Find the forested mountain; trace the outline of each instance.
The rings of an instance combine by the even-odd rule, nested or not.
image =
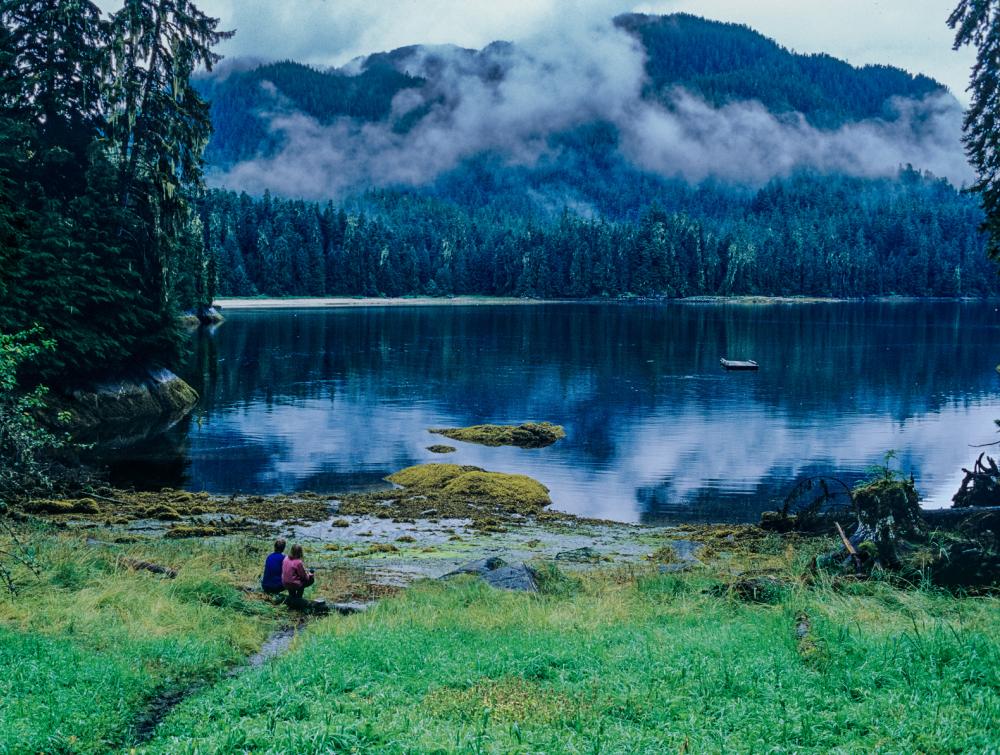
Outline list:
[[[500,41],[479,50],[415,46],[369,55],[341,69],[322,71],[290,61],[232,69],[196,83],[211,104],[215,132],[206,154],[219,184],[250,193],[213,192],[199,204],[205,239],[223,295],[483,294],[553,297],[728,294],[885,295],[987,295],[999,290],[978,230],[982,217],[976,201],[942,178],[953,161],[966,168],[959,141],[960,107],[935,81],[887,66],[854,67],[827,55],[799,55],[748,28],[680,14],[669,16],[621,15],[613,29],[576,47],[565,42],[528,50]]]
[[[675,86],[681,86],[717,105],[743,100],[758,100],[774,113],[801,112],[811,124],[823,127],[835,127],[848,121],[877,117],[892,117],[886,103],[893,97],[919,98],[942,89],[940,84],[925,76],[916,76],[892,66],[866,66],[858,68],[826,54],[795,54],[746,26],[708,21],[691,15],[655,16],[632,14],[618,17],[615,23],[639,36],[647,56],[648,92],[654,97]]]
[[[893,97],[918,98],[944,90],[938,82],[888,66],[855,67],[828,55],[799,55],[745,26],[711,21],[691,15],[650,16],[631,13],[614,19],[617,27],[631,33],[641,42],[647,76],[643,96],[654,101],[666,101],[675,87],[682,87],[716,105],[755,99],[776,114],[799,112],[814,126],[830,127],[865,118],[894,116],[889,103]],[[281,112],[300,112],[326,124],[345,116],[366,121],[382,121],[389,117],[393,97],[403,90],[432,86],[446,59],[458,59],[463,68],[486,80],[502,79],[511,65],[512,44],[494,43],[479,51],[460,48],[412,46],[370,55],[342,69],[319,70],[290,60],[198,79],[195,84],[212,105],[211,112],[215,131],[205,156],[210,165],[225,166],[260,155],[273,154],[281,145],[283,136],[268,129],[269,116]],[[395,125],[396,130],[408,130],[426,111],[416,111]]]

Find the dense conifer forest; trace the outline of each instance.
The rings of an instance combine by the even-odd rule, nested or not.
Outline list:
[[[676,188],[633,218],[584,217],[566,210],[551,217],[526,215],[503,205],[469,206],[433,197],[396,192],[368,193],[347,207],[213,191],[199,204],[209,257],[218,273],[218,291],[225,295],[432,295],[477,294],[549,297],[729,295],[740,294],[851,296],[881,295],[978,296],[997,292],[995,271],[985,256],[978,226],[982,216],[974,200],[943,182],[907,169],[897,180],[874,181],[805,175],[772,183],[758,191],[738,192],[720,187]]]

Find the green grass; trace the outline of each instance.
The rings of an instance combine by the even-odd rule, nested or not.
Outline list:
[[[82,536],[36,532],[31,538],[41,573],[37,577],[24,570],[16,574],[22,589],[18,598],[0,597],[0,753],[57,752],[106,752],[129,743],[137,719],[159,693],[218,677],[222,671],[255,650],[278,619],[273,607],[248,599],[233,586],[257,568],[255,557],[241,543],[213,548],[199,544],[162,543],[108,547],[87,546]],[[119,556],[159,561],[181,569],[175,581],[122,565]]]
[[[363,615],[318,620],[296,638],[288,653],[232,679],[224,672],[256,649],[285,612],[244,595],[236,586],[254,581],[267,546],[242,539],[211,542],[151,541],[128,545],[89,546],[81,535],[51,530],[29,533],[42,574],[17,573],[24,594],[0,603],[0,753],[131,751],[136,723],[160,692],[203,685],[167,715],[141,753],[495,752],[646,753],[673,752],[988,752],[1000,749],[1000,605],[996,598],[963,598],[930,589],[900,589],[882,581],[842,582],[821,577],[808,587],[796,579],[814,552],[828,546],[771,536],[732,542],[720,531],[702,555],[710,566],[691,573],[659,574],[654,563],[575,574],[544,566],[539,596],[494,591],[468,578],[420,584]],[[745,603],[726,585],[734,571],[772,574],[780,581],[765,605]],[[149,560],[179,569],[175,581],[124,567],[121,558]],[[353,589],[354,572],[323,571],[325,595]],[[795,633],[805,614],[810,630],[803,639]]]
[[[921,590],[903,592],[878,582],[836,591],[829,585],[791,588],[776,606],[749,605],[703,592],[710,582],[699,575],[632,577],[623,573],[579,580],[546,579],[557,588],[542,596],[495,592],[473,581],[423,585],[361,617],[328,620],[314,627],[291,653],[256,671],[224,683],[180,706],[162,725],[148,751],[165,753],[282,752],[313,753],[336,751],[409,752],[986,752],[1000,747],[1000,640],[996,630],[1000,606],[993,599],[963,599]],[[804,642],[794,635],[799,612],[808,614],[812,630]]]

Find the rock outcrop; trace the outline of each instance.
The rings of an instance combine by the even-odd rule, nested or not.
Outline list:
[[[489,557],[468,563],[449,573],[444,575],[443,579],[465,574],[476,576],[480,578],[489,585],[497,589],[532,592],[537,592],[538,588],[534,571],[524,563],[516,564],[509,564],[499,557]]]
[[[119,379],[91,383],[63,393],[50,395],[49,407],[51,415],[47,420],[57,430],[70,433],[75,440],[103,444],[122,445],[170,427],[190,412],[200,398],[195,390],[177,375],[167,369],[147,369]]]

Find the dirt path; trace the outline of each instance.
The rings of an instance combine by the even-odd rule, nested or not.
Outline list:
[[[129,746],[134,747],[148,743],[153,737],[158,726],[175,707],[192,696],[206,691],[224,679],[230,679],[257,668],[287,651],[297,634],[305,628],[310,620],[303,615],[291,623],[279,627],[267,638],[256,653],[248,657],[245,662],[232,668],[225,676],[214,682],[206,681],[198,681],[185,686],[166,689],[153,698],[136,720],[133,734]]]

